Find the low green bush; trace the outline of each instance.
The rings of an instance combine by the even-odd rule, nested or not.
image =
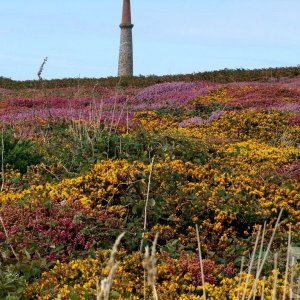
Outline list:
[[[7,129],[3,131],[1,138],[0,147],[0,154],[3,150],[3,164],[11,166],[14,169],[19,170],[22,174],[26,173],[29,166],[38,164],[42,161],[43,157],[41,153],[37,149],[36,145],[32,141],[28,140],[22,140],[14,137],[12,130]],[[2,165],[2,154],[0,160]]]
[[[45,150],[50,160],[54,157],[64,165],[70,172],[79,173],[87,169],[93,164],[101,160],[112,159],[127,159],[131,161],[136,160],[149,163],[154,155],[159,159],[163,159],[168,156],[174,159],[180,159],[184,161],[191,161],[194,163],[204,164],[208,159],[210,154],[214,150],[206,145],[198,139],[189,138],[178,134],[172,136],[149,133],[141,129],[136,130],[134,133],[126,135],[102,129],[95,130],[88,128],[81,134],[72,130],[72,126],[64,124],[54,126],[45,147]]]

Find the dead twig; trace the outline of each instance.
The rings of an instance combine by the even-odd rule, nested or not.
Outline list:
[[[144,276],[145,274],[144,279],[146,278],[146,272],[147,274],[147,285],[151,287],[154,300],[158,300],[158,296],[156,286],[156,278],[157,274],[156,261],[157,263],[156,254],[156,248],[158,237],[158,233],[156,233],[152,246],[151,254],[148,246],[146,246],[145,251],[145,258],[143,264],[144,269],[145,271]],[[144,299],[146,295],[146,288],[145,284],[146,280],[144,282]]]
[[[109,296],[110,292],[113,282],[114,277],[119,265],[119,262],[115,262],[115,256],[117,252],[117,249],[121,241],[125,234],[125,232],[124,232],[118,236],[115,242],[111,252],[109,261],[107,265],[108,270],[109,268],[109,273],[107,277],[102,280],[101,281],[101,286],[99,289],[99,281],[98,278],[96,282],[97,288],[97,300],[109,300]]]
[[[150,166],[150,171],[148,181],[147,192],[145,205],[144,212],[144,220],[143,231],[141,243],[140,248],[140,252],[142,252],[143,243],[144,239],[144,235],[147,227],[147,214],[149,199],[150,190],[151,180],[153,169],[155,155],[154,157],[153,155],[152,160]]]
[[[198,242],[198,251],[200,266],[201,274],[201,278],[203,290],[204,300],[206,300],[206,299],[205,282],[203,266],[202,256],[201,247],[199,231],[198,224],[196,224],[197,244]]]

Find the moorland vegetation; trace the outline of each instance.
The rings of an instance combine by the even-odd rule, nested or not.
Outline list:
[[[109,299],[100,292],[110,280],[109,297],[115,299],[252,299],[288,299],[297,272],[290,265],[290,247],[300,245],[300,87],[299,68],[281,68],[264,70],[229,70],[177,76],[92,79],[43,80],[18,82],[5,78],[0,79],[1,174],[0,179],[0,299]],[[118,236],[124,232],[117,251],[113,246]],[[147,248],[154,246],[151,253],[147,257]],[[114,258],[108,264],[112,251]]]

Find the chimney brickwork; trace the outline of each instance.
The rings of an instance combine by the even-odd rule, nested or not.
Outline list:
[[[131,13],[130,0],[123,0],[123,4],[122,21],[120,25],[121,30],[120,47],[119,57],[118,76],[123,77],[133,76],[133,48],[132,29],[134,25],[131,22]]]

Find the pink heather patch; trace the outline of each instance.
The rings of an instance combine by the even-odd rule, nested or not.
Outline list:
[[[157,84],[146,88],[142,90],[129,102],[134,105],[134,109],[141,110],[152,109],[156,109],[168,107],[169,108],[181,106],[185,104],[192,99],[198,96],[203,96],[207,94],[209,88],[215,85],[205,82],[194,82],[190,83],[184,82],[173,82],[167,83]]]
[[[284,104],[277,107],[278,110],[283,111],[296,113],[300,113],[300,103],[286,103],[288,104]]]
[[[226,104],[230,107],[243,108],[273,109],[277,109],[286,106],[284,105],[295,104],[300,103],[300,90],[286,87],[279,84],[275,84],[273,85],[261,83],[259,84],[239,83],[237,84],[227,84],[227,90],[228,96],[233,100]]]
[[[27,108],[42,109],[47,107],[50,108],[54,109],[63,108],[84,108],[91,105],[92,101],[86,96],[79,98],[81,99],[70,98],[54,95],[49,95],[46,100],[44,97],[40,97],[36,99],[20,98],[18,98],[11,100],[11,106],[15,108],[19,107],[20,108]]]
[[[32,110],[21,112],[15,112],[7,113],[0,115],[0,121],[6,123],[11,124],[15,124],[23,122],[29,122],[34,121],[39,119],[46,120],[51,120],[56,121],[60,120],[67,121],[77,120],[88,121],[97,121],[101,123],[111,122],[115,125],[120,124],[125,124],[127,120],[127,114],[125,111],[105,111],[101,112],[100,110],[84,109],[60,108],[51,108],[49,109]],[[129,113],[128,118],[131,119],[133,114],[134,113]]]
[[[288,120],[290,124],[300,126],[300,116],[293,116],[288,119]]]
[[[298,76],[299,77],[289,78],[285,78],[280,80],[281,85],[291,88],[300,88],[300,77]]]
[[[283,175],[289,178],[292,178],[298,180],[296,181],[300,181],[300,162],[296,161],[291,164],[292,165],[286,166],[284,166],[277,169],[277,171],[278,173]]]

